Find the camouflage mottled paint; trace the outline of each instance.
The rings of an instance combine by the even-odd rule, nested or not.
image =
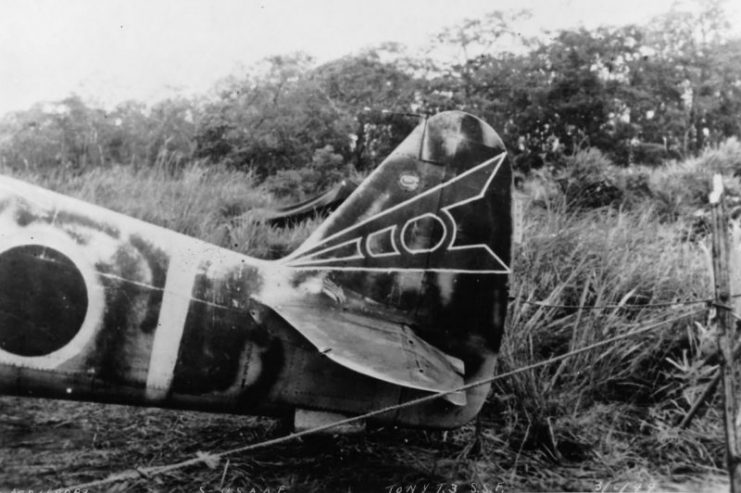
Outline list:
[[[419,335],[445,352],[465,361],[467,382],[490,375],[493,358],[500,346],[506,313],[511,255],[512,221],[511,201],[512,173],[504,145],[494,130],[476,117],[460,112],[446,112],[430,118],[416,129],[319,228],[306,243],[283,261],[297,268],[326,268],[333,282],[381,303],[386,311],[392,307]]]
[[[502,332],[506,307],[511,242],[510,167],[500,139],[487,124],[462,112],[447,112],[425,120],[402,144],[295,253],[274,263],[252,258],[9,178],[0,178],[0,393],[240,413],[285,415],[298,408],[358,414],[491,375]],[[382,416],[378,420],[415,426],[454,427],[477,414],[489,389],[483,386],[463,394]]]

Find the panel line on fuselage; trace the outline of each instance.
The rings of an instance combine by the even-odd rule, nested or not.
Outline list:
[[[144,288],[154,291],[165,292],[167,288],[165,287],[161,288],[149,283],[145,283],[133,280],[112,274],[98,271],[98,275],[101,277]],[[235,310],[234,308],[226,304],[221,304],[195,297],[190,294],[186,295],[182,293],[174,293],[176,296],[187,297],[190,301],[218,308],[230,310]]]

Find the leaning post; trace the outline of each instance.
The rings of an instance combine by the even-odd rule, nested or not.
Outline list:
[[[726,213],[723,198],[724,194],[722,176],[717,173],[713,179],[713,189],[709,197],[712,214],[712,259],[715,297],[718,325],[718,341],[721,357],[721,370],[723,386],[723,395],[727,461],[730,483],[730,492],[741,493],[741,456],[739,452],[735,421],[736,417],[736,398],[733,362],[733,349],[735,337],[735,326],[731,307],[730,276],[730,246]]]

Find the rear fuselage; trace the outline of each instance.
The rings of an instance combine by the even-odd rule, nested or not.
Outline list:
[[[0,393],[252,414],[285,415],[300,409],[354,416],[442,390],[446,391],[492,376],[504,326],[511,258],[511,171],[504,147],[495,132],[481,120],[461,112],[445,112],[425,120],[292,255],[274,262],[254,259],[124,215],[9,178],[0,178]],[[414,426],[453,427],[465,423],[480,410],[490,386],[483,385],[441,399],[378,416],[377,420]]]
[[[296,409],[324,410],[345,414],[358,414],[425,394],[421,391],[405,388],[349,370],[327,358],[271,308],[270,304],[321,296],[323,274],[294,270],[281,264],[248,257],[123,215],[8,178],[0,178],[0,393],[249,414],[288,415]],[[442,402],[379,419],[413,425],[454,426],[465,414],[465,408]]]

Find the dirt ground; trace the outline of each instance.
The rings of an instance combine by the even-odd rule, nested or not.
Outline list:
[[[372,429],[363,434],[351,436],[324,435],[287,443],[246,454],[238,454],[222,459],[211,468],[202,463],[168,473],[94,487],[88,491],[165,491],[233,493],[242,492],[344,492],[433,493],[535,491],[728,491],[722,471],[710,471],[707,475],[675,478],[671,482],[641,470],[612,476],[593,459],[555,463],[537,451],[513,450],[494,422],[483,422],[478,443],[474,424],[449,433],[389,428]],[[0,491],[52,491],[103,479],[110,475],[139,468],[163,465],[194,458],[200,452],[215,453],[272,438],[286,432],[281,423],[274,419],[38,399],[0,397]]]
[[[280,422],[272,419],[122,406],[0,396],[0,491],[17,489],[39,491],[67,488],[131,469],[176,462],[195,457],[198,452],[217,452],[274,437],[285,432]],[[462,491],[494,491],[500,484],[461,480],[463,462],[455,459],[463,449],[454,433],[377,429],[362,435],[350,436],[321,436],[282,445],[247,455],[230,457],[211,469],[201,464],[163,475],[93,488],[94,491],[217,491],[221,492],[334,491],[394,491],[397,486],[429,483],[428,491],[456,489]]]

